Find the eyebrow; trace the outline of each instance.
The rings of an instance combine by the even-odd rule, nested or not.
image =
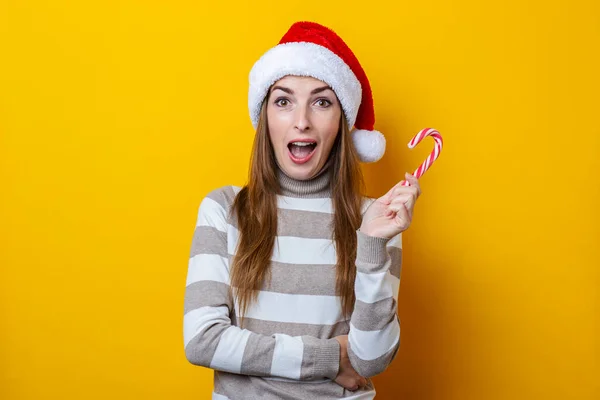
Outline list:
[[[281,90],[291,95],[295,94],[294,93],[293,90],[282,86],[274,86],[271,91],[272,92],[277,89]],[[329,86],[322,86],[324,87],[317,88],[311,91],[310,95],[316,94],[322,92],[326,90],[334,90]]]

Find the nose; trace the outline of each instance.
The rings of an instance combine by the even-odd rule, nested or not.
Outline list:
[[[312,126],[309,116],[310,109],[306,106],[300,106],[296,108],[295,123],[295,127],[298,131],[303,132],[310,130]]]

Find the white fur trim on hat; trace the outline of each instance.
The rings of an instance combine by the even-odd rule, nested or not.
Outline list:
[[[372,131],[355,129],[351,131],[351,136],[359,157],[362,162],[367,163],[375,162],[382,158],[385,152],[386,142],[385,138],[381,132],[373,130]]]
[[[257,128],[261,105],[272,84],[287,75],[310,76],[323,81],[330,85],[338,98],[350,127],[354,127],[362,96],[362,89],[359,81],[348,65],[337,55],[325,47],[309,42],[290,42],[277,45],[266,52],[252,67],[249,78],[250,82],[248,104],[252,123],[255,129]]]

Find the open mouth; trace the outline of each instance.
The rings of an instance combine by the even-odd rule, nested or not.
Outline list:
[[[293,141],[288,144],[289,154],[291,159],[296,163],[304,163],[308,161],[312,156],[315,152],[317,145],[316,141],[310,140],[303,140],[301,141]]]

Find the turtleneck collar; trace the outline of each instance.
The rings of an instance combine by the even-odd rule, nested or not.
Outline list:
[[[277,175],[282,195],[287,197],[308,198],[318,198],[331,197],[331,191],[330,184],[333,171],[333,158],[330,157],[319,172],[311,178],[306,180],[300,180],[287,176],[277,162]]]

